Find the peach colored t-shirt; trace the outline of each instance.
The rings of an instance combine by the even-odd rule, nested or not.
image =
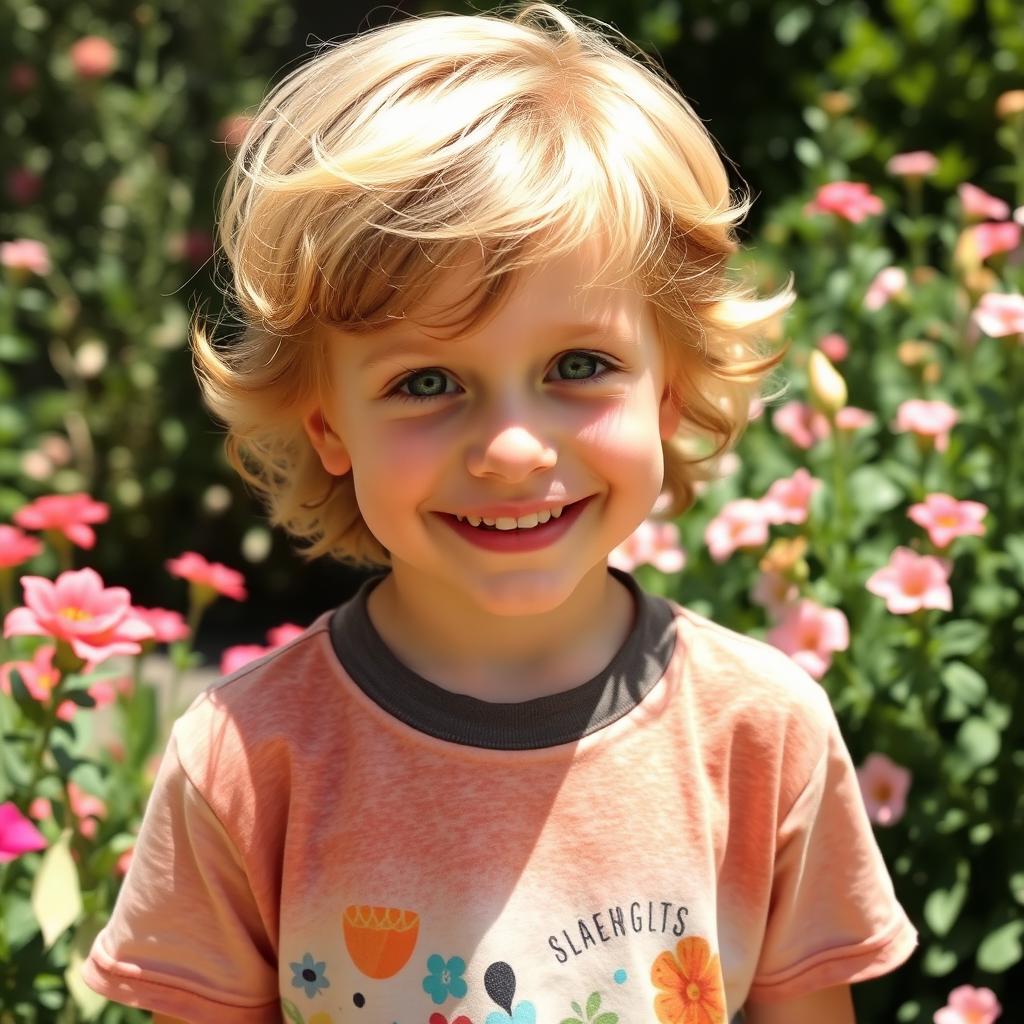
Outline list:
[[[825,690],[781,651],[639,589],[629,575],[610,569],[634,594],[638,614],[630,638],[602,674],[572,690],[518,703],[497,704],[450,692],[412,673],[386,648],[365,611],[372,578],[352,600],[319,616],[302,635],[206,689],[174,724],[115,909],[82,968],[86,984],[112,1000],[204,1024],[562,1024],[669,1024],[690,1019],[729,1024],[749,997],[768,1002],[884,975],[907,961],[918,935],[899,903],[867,816],[851,760]]]

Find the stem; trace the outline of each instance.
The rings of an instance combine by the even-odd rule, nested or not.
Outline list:
[[[1015,481],[1018,443],[1011,443],[1006,446],[1006,458],[997,523],[1000,541],[1012,532],[1011,515],[1011,496]],[[1002,339],[1008,363],[1006,369],[1009,382],[1009,395],[1013,398],[1021,393],[1020,389],[1024,384],[1022,377],[1023,364],[1020,350],[1024,341],[1024,334],[1015,334]],[[1019,402],[1014,401],[1011,405],[1007,438],[1015,438],[1019,436],[1020,423]]]

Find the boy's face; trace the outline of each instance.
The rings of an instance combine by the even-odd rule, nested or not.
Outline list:
[[[665,370],[650,308],[638,293],[624,287],[576,291],[598,269],[600,252],[590,244],[574,254],[525,271],[504,307],[473,334],[437,341],[406,320],[372,337],[329,331],[330,402],[310,411],[303,424],[327,471],[339,476],[352,471],[359,510],[372,533],[390,553],[396,581],[500,615],[540,614],[559,606],[649,514],[663,484],[662,440],[675,433],[680,416],[668,398]],[[473,264],[449,270],[417,319],[429,323],[439,320],[474,286]],[[586,501],[533,529],[487,531],[456,520],[456,514],[526,515]],[[575,335],[563,325],[595,324]]]

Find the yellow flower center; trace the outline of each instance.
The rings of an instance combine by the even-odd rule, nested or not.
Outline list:
[[[83,609],[75,607],[66,607],[59,610],[61,616],[74,621],[80,621],[89,620],[95,616]]]
[[[700,1000],[702,994],[700,986],[695,982],[690,981],[686,987],[686,997],[692,1002],[696,1002]]]

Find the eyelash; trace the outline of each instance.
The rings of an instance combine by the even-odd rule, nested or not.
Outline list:
[[[415,371],[402,378],[388,394],[384,396],[386,400],[395,399],[401,401],[425,402],[450,396],[454,392],[446,392],[436,395],[426,396],[409,394],[399,390],[411,380],[420,375],[433,372],[445,373],[439,368],[429,367],[422,370]],[[591,383],[602,380],[610,373],[621,369],[609,358],[587,350],[570,350],[559,356],[555,361],[555,365],[567,356],[581,354],[589,357],[605,367],[591,377],[575,380],[579,383]]]

